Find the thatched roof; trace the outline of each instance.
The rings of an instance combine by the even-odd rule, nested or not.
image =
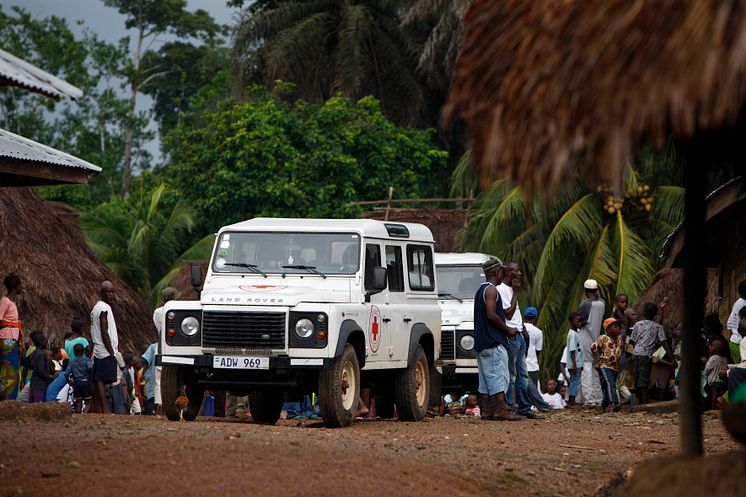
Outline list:
[[[666,297],[668,302],[663,312],[657,318],[668,332],[682,331],[683,315],[683,269],[665,269],[658,272],[648,287],[642,292],[633,306],[637,313],[641,317],[645,303],[651,302],[659,305]],[[707,289],[705,303],[705,314],[718,313],[720,300],[718,296],[718,275],[716,269],[708,269],[707,274]]]
[[[478,0],[465,19],[465,40],[450,97],[444,111],[446,117],[465,121],[470,131],[473,153],[480,167],[483,187],[497,177],[512,176],[528,187],[552,186],[573,174],[579,159],[588,166],[587,177],[620,185],[624,164],[641,141],[660,143],[671,134],[686,138],[698,130],[735,122],[746,95],[746,8],[741,1],[687,0],[672,1],[586,0],[562,1],[551,0]]]
[[[19,300],[19,313],[26,332],[41,330],[49,337],[60,341],[73,318],[86,319],[85,335],[90,338],[89,327],[90,311],[97,300],[100,282],[108,279],[114,283],[116,293],[113,307],[119,333],[120,349],[139,352],[156,338],[152,317],[152,311],[141,297],[133,291],[93,254],[87,245],[74,216],[55,214],[62,211],[60,206],[48,205],[30,188],[0,188],[0,277],[4,278],[9,272],[16,272],[23,279],[25,291]],[[5,291],[4,286],[0,291],[1,296]]]
[[[460,250],[458,234],[466,225],[469,209],[447,209],[427,208],[415,209],[389,209],[388,220],[393,221],[419,223],[424,224],[432,231],[435,242],[435,250],[439,252],[454,252]],[[364,214],[363,218],[385,220],[386,210],[374,210]]]

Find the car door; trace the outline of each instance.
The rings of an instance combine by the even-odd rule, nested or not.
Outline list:
[[[385,259],[387,271],[386,307],[390,318],[389,327],[389,356],[396,358],[405,358],[408,352],[410,331],[412,325],[411,318],[406,315],[407,298],[404,278],[403,245],[385,242]]]
[[[367,361],[372,362],[385,361],[389,359],[388,350],[390,339],[390,327],[391,317],[390,310],[387,305],[387,290],[371,295],[370,302],[366,303],[368,312],[367,326],[365,331],[366,337],[368,357]],[[373,268],[382,266],[382,244],[375,240],[368,240],[365,245],[364,262],[364,291],[373,291]]]

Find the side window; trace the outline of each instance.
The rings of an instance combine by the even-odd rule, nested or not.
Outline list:
[[[434,273],[432,251],[429,246],[415,245],[407,245],[407,259],[409,283],[410,289],[422,291],[431,291],[435,289],[433,273]]]
[[[365,290],[374,290],[373,285],[373,268],[381,265],[381,255],[380,246],[376,244],[366,244],[365,255],[364,282]]]
[[[390,292],[403,292],[404,290],[402,251],[401,247],[397,246],[387,246],[385,247],[386,257],[386,262],[388,282],[388,287]]]

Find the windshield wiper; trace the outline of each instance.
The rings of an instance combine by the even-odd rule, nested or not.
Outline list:
[[[299,265],[283,265],[282,268],[287,269],[292,269],[305,270],[311,273],[319,275],[324,279],[327,278],[325,274],[317,270],[315,266]]]
[[[438,296],[441,297],[449,297],[452,299],[457,300],[460,302],[458,303],[463,303],[463,299],[460,298],[450,293],[439,293]]]
[[[250,270],[254,273],[260,274],[265,278],[267,278],[267,274],[258,268],[258,266],[253,264],[239,263],[230,263],[226,262],[225,265],[228,266],[240,267],[245,268]]]

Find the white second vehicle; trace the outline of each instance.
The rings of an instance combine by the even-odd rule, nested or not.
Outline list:
[[[430,230],[421,224],[393,223],[361,219],[342,220],[320,219],[270,219],[256,218],[220,229],[203,286],[198,267],[193,265],[192,284],[201,288],[200,301],[170,301],[165,307],[165,332],[160,340],[158,363],[163,366],[161,384],[164,411],[169,419],[193,419],[197,415],[205,389],[227,390],[237,395],[249,395],[249,406],[253,421],[273,424],[279,418],[285,393],[318,393],[321,417],[328,427],[350,426],[357,412],[361,386],[372,388],[379,416],[391,417],[395,404],[400,420],[419,420],[426,415],[430,392],[430,375],[440,347],[440,316],[433,257],[433,238]]]
[[[439,294],[439,304],[442,310],[440,358],[437,363],[437,369],[443,375],[433,382],[437,384],[439,379],[444,387],[454,387],[463,392],[468,390],[476,391],[478,386],[478,376],[474,336],[474,297],[477,290],[485,280],[482,263],[495,256],[478,253],[435,253],[435,260]]]

